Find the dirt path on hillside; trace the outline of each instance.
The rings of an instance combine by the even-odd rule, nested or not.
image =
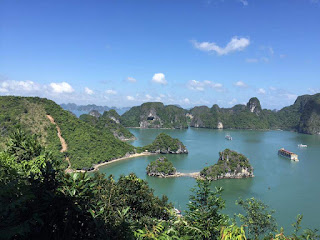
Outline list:
[[[60,151],[62,153],[67,151],[68,150],[68,146],[65,140],[62,136],[61,134],[61,130],[59,126],[56,124],[54,119],[51,115],[47,115],[48,120],[49,119],[51,123],[55,125],[57,130],[57,134],[61,144],[61,148],[62,147]],[[66,172],[70,172],[72,171],[71,168],[71,163],[68,157],[65,158],[65,159],[68,163],[68,169],[67,167]]]

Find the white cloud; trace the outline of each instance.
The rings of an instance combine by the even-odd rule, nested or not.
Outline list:
[[[190,104],[190,100],[187,98],[186,97],[183,101],[184,103],[189,104]]]
[[[269,63],[269,58],[265,57],[262,57],[261,60],[262,61],[267,63],[268,61]]]
[[[233,105],[237,103],[237,99],[233,98],[229,103],[229,105]]]
[[[245,6],[249,5],[248,4],[248,1],[246,0],[238,0]]]
[[[74,92],[74,90],[71,85],[66,82],[63,82],[59,83],[50,83],[50,86],[53,92],[56,93],[70,93]]]
[[[260,87],[257,91],[257,93],[261,94],[265,94],[266,93],[265,89],[261,88]]]
[[[109,89],[105,91],[107,94],[112,95],[116,95],[117,93],[117,91]]]
[[[234,83],[234,85],[241,88],[245,88],[249,86],[242,81],[237,81],[239,82]]]
[[[94,91],[87,87],[85,87],[85,93],[89,95],[95,94],[94,93]]]
[[[187,83],[187,87],[192,90],[199,91],[203,91],[208,88],[211,88],[216,90],[217,91],[222,91],[223,87],[224,86],[220,83],[215,83],[211,81],[206,80],[204,81],[191,80]]]
[[[6,80],[8,81],[1,82],[0,85],[0,92],[4,92],[2,93],[9,92],[15,92],[17,93],[22,92],[20,93],[29,92],[34,92],[40,90],[41,86],[38,84],[32,81],[24,81]]]
[[[145,96],[147,100],[150,100],[154,98],[150,95],[148,94],[147,94]]]
[[[286,57],[286,55],[285,54],[281,54],[278,56],[282,59]]]
[[[223,48],[224,47],[219,47],[216,43],[212,42],[198,42],[195,40],[192,41],[194,47],[202,51],[211,52],[215,52],[219,55],[226,55],[232,52],[238,51],[242,51],[243,50],[250,45],[250,40],[247,38],[239,38],[236,36],[231,39],[231,41]]]
[[[165,85],[167,84],[167,82],[165,78],[165,75],[162,73],[158,73],[154,74],[154,75],[152,79],[153,82]]]
[[[127,98],[126,96],[127,100],[132,101],[136,99],[132,96],[127,96]]]
[[[128,77],[127,76],[126,81],[133,83],[136,83],[138,81],[134,78],[132,77]]]

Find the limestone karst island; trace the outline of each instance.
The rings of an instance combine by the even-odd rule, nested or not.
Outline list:
[[[320,66],[320,1],[264,0],[156,0],[78,1],[2,0],[0,4],[0,240],[172,240],[320,240],[320,174]]]

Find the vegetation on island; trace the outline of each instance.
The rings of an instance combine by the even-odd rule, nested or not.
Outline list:
[[[214,180],[225,178],[236,178],[253,177],[253,169],[249,162],[248,158],[244,156],[244,155],[228,149],[224,149],[226,150],[219,152],[219,159],[217,163],[211,166],[205,168],[200,172],[200,176],[207,179]]]
[[[277,231],[273,212],[265,204],[255,199],[241,200],[236,203],[243,208],[242,214],[235,215],[237,218],[231,218],[222,212],[225,207],[225,202],[221,196],[222,189],[211,190],[209,181],[198,180],[197,185],[192,191],[186,213],[178,217],[173,210],[173,206],[164,195],[161,199],[155,196],[146,181],[139,179],[133,174],[121,176],[117,182],[112,176],[107,177],[103,174],[96,173],[93,177],[85,173],[78,173],[66,174],[56,158],[45,148],[40,145],[39,137],[27,135],[21,130],[11,135],[7,142],[5,151],[0,152],[0,233],[1,239],[126,239],[185,239],[206,240],[249,239],[314,240],[320,237],[317,231],[308,229],[300,232],[302,216],[298,216],[293,233],[284,235],[283,230]]]
[[[66,154],[69,158],[73,169],[90,169],[93,164],[109,161],[116,158],[122,157],[128,153],[134,152],[134,147],[114,137],[111,132],[101,131],[93,126],[79,119],[68,111],[64,110],[58,105],[52,101],[47,99],[35,97],[0,96],[0,132],[1,136],[0,141],[0,148],[4,150],[4,144],[10,134],[18,127],[28,133],[38,135],[41,143],[56,157],[63,161]],[[50,114],[62,131],[62,136],[68,144],[68,150],[64,153],[60,153],[61,145],[57,133],[56,126],[50,122],[46,115]]]
[[[171,128],[180,129],[188,127],[187,120],[185,115],[187,111],[180,107],[173,105],[169,105],[165,106],[163,103],[157,102],[148,102],[143,104],[140,106],[132,107],[129,111],[125,112],[121,117],[121,123],[126,127],[156,128]]]
[[[149,163],[146,169],[148,175],[151,176],[166,177],[170,175],[174,175],[176,173],[176,169],[170,161],[165,157],[161,157],[156,160]]]
[[[160,133],[151,144],[137,149],[139,152],[146,151],[153,153],[157,153],[168,154],[168,153],[173,154],[179,154],[188,153],[188,151],[182,142],[178,139],[173,138],[170,136],[164,133]]]
[[[261,104],[257,98],[251,98],[247,104],[245,105],[238,104],[231,108],[221,108],[217,105],[213,105],[210,109],[206,106],[193,107],[189,112],[191,117],[190,122],[190,127],[209,128],[242,129],[278,129],[296,131],[309,134],[320,134],[320,94],[316,94],[314,95],[307,95],[299,96],[293,105],[285,107],[278,111],[273,111],[261,108]]]
[[[78,118],[81,120],[95,127],[100,131],[105,131],[109,133],[111,133],[117,138],[121,140],[134,140],[135,138],[133,134],[120,123],[120,116],[116,111],[112,109],[113,110],[105,111],[102,116],[101,114],[96,114],[99,112],[92,111],[88,114],[83,114]]]

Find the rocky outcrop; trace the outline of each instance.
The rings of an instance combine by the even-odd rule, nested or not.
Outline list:
[[[298,129],[299,132],[309,134],[316,134],[320,135],[320,94],[316,94],[318,95],[314,95],[314,97],[308,100],[304,105],[300,119]]]
[[[252,98],[251,98],[247,104],[247,107],[251,113],[256,113],[254,114],[259,115],[261,112],[262,111],[260,101],[259,102],[258,98],[254,97]]]
[[[225,149],[224,151],[219,153],[219,159],[217,164],[204,168],[200,173],[200,177],[211,180],[215,180],[227,178],[243,178],[254,177],[253,170],[252,166],[250,164],[248,159],[243,155],[229,149]]]
[[[146,172],[147,170],[147,175],[152,176],[160,177],[163,178],[171,176],[174,176],[176,173],[176,168],[174,168],[172,163],[166,158],[164,157],[160,157],[155,161],[151,162],[147,167]]]
[[[153,142],[153,143],[142,148],[143,151],[148,151],[152,153],[169,154],[188,154],[188,150],[187,149],[182,142],[177,139],[175,139],[164,133],[160,133],[156,138]]]
[[[155,102],[149,102],[141,105],[142,106],[137,106],[132,108],[124,114],[122,115],[120,120],[123,125],[127,127],[152,128],[163,128],[180,129],[188,127],[186,113],[187,111],[177,106],[173,105],[169,105],[165,106],[163,103]]]
[[[102,115],[96,110],[92,110],[89,112],[89,116],[90,115],[94,117],[98,118]]]

